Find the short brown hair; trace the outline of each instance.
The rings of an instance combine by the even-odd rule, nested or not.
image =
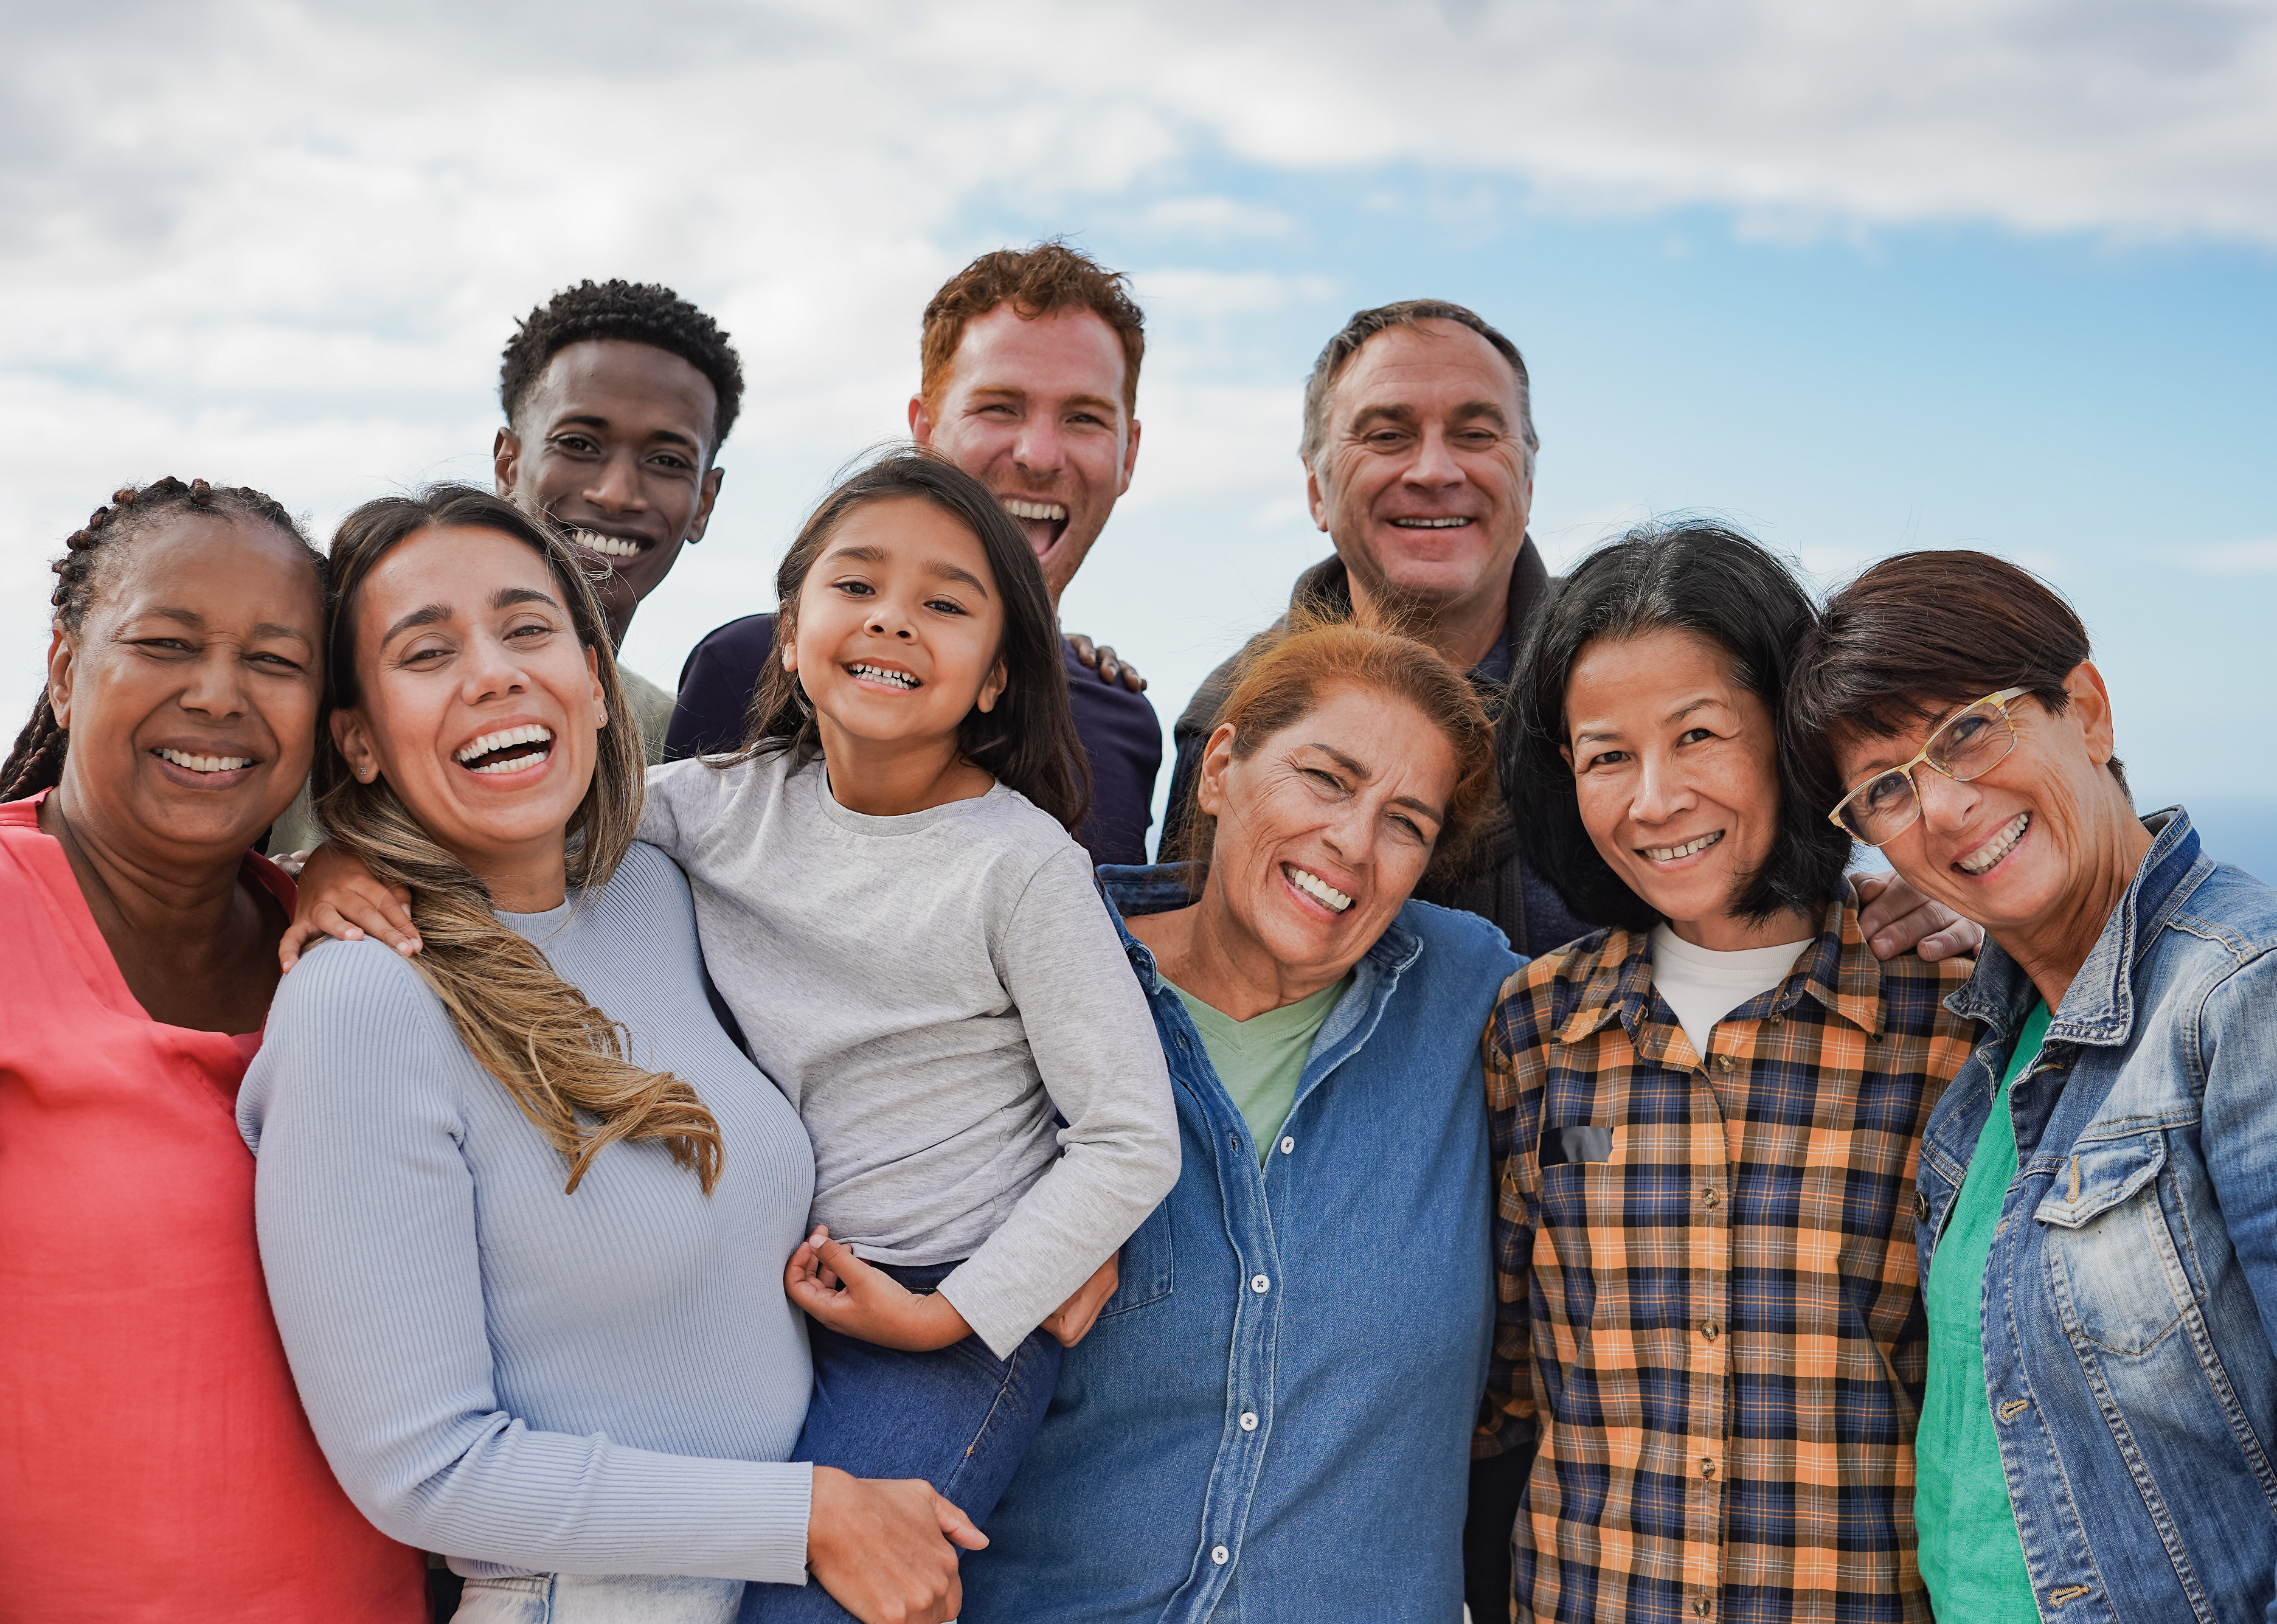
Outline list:
[[[1309,469],[1325,438],[1327,402],[1342,371],[1368,339],[1396,326],[1414,326],[1427,320],[1445,320],[1465,327],[1484,339],[1512,367],[1519,392],[1520,439],[1526,447],[1529,471],[1540,446],[1531,416],[1529,373],[1516,344],[1466,307],[1447,301],[1424,299],[1405,301],[1356,312],[1322,349],[1308,378],[1304,394],[1300,456]]]
[[[1212,725],[1234,727],[1234,758],[1245,760],[1270,737],[1312,713],[1338,685],[1359,688],[1409,703],[1444,738],[1455,758],[1458,776],[1426,878],[1437,878],[1461,869],[1495,789],[1493,725],[1471,682],[1428,646],[1409,637],[1327,618],[1299,615],[1260,639],[1245,652],[1234,685]],[[1195,773],[1183,846],[1173,857],[1190,865],[1189,884],[1198,895],[1213,856],[1216,820],[1199,808],[1199,772]]]
[[[1001,249],[981,255],[942,286],[925,309],[921,340],[921,393],[928,404],[938,400],[968,324],[973,320],[1009,302],[1022,319],[1033,320],[1065,310],[1087,310],[1102,319],[1118,338],[1124,359],[1123,404],[1126,416],[1134,416],[1138,380],[1145,347],[1143,312],[1130,294],[1128,274],[1113,272],[1057,239],[1023,250]]]
[[[1970,550],[1926,550],[1898,554],[1870,568],[1832,597],[1818,624],[1807,634],[1795,659],[1785,721],[1800,759],[1810,765],[1815,790],[1830,807],[1843,792],[1834,759],[1835,741],[1845,735],[1892,737],[2003,689],[2023,688],[2051,713],[2068,706],[2065,679],[2092,653],[2086,629],[2063,597],[2032,574],[2003,559]],[[2124,789],[2123,767],[2115,756],[2108,766]]]

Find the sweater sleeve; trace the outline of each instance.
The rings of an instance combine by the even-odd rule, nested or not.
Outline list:
[[[577,1437],[534,1430],[500,1407],[493,1385],[473,1177],[462,1153],[465,1051],[438,1001],[409,966],[377,943],[323,943],[280,987],[262,1049],[240,1091],[239,1125],[256,1155],[256,1222],[272,1307],[308,1415],[331,1468],[354,1504],[383,1531],[410,1545],[510,1569],[601,1574],[653,1574],[803,1582],[811,1468],[807,1465],[689,1457],[624,1447],[600,1433]]]
[[[1153,1019],[1080,849],[1070,843],[1052,854],[1030,880],[992,949],[1049,1098],[1066,1125],[1058,1135],[1063,1153],[1024,1193],[1001,1224],[939,1288],[992,1350],[1003,1359],[1126,1240],[1177,1183],[1179,1165],[1177,1127],[1167,1068]]]
[[[674,761],[647,768],[641,815],[636,839],[658,847],[677,863],[685,863],[680,842],[679,805],[687,776],[692,773],[709,770],[697,761]]]

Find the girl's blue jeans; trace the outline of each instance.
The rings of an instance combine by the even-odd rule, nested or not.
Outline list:
[[[998,1360],[977,1336],[934,1352],[916,1353],[889,1349],[836,1333],[810,1320],[814,1381],[805,1426],[791,1458],[842,1469],[857,1478],[923,1479],[983,1528],[1041,1422],[1056,1383],[1062,1349],[1048,1331],[1032,1331],[1007,1360]],[[841,1624],[852,1617],[811,1580],[803,1587],[751,1582],[745,1590],[740,1619],[745,1624],[820,1620]],[[956,1264],[911,1267],[878,1265],[911,1292],[931,1292]]]

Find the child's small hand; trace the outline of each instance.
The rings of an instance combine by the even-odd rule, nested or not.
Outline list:
[[[293,919],[278,944],[281,968],[289,973],[307,943],[325,937],[354,942],[369,933],[408,957],[423,947],[409,912],[410,895],[400,888],[383,885],[357,860],[328,843],[309,853],[299,873],[299,892]]]
[[[1119,1252],[1111,1255],[1078,1292],[1043,1321],[1040,1328],[1050,1333],[1066,1347],[1075,1346],[1092,1329],[1105,1304],[1119,1285]]]
[[[880,1346],[912,1352],[933,1351],[971,1337],[971,1328],[943,1295],[911,1293],[885,1272],[861,1261],[848,1245],[830,1239],[826,1227],[819,1227],[794,1251],[786,1267],[785,1289],[792,1302],[830,1330]]]

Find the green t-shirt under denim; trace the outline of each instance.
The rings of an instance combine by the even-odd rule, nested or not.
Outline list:
[[[1349,973],[1336,983],[1297,1003],[1238,1022],[1167,980],[1186,1007],[1216,1074],[1246,1124],[1262,1166],[1291,1110],[1314,1040],[1352,978]]]
[[[2014,1083],[2037,1057],[2052,1018],[2045,1000],[2037,1005],[2022,1027],[1934,1254],[1923,1292],[1929,1337],[1926,1391],[1917,1434],[1915,1513],[1919,1568],[1938,1618],[1977,1624],[2038,1624],[2041,1617],[2021,1548],[1992,1418],[1984,1365],[1981,1312],[1989,1256],[2007,1190],[2019,1170],[2010,1099]]]

